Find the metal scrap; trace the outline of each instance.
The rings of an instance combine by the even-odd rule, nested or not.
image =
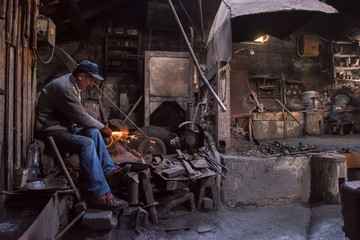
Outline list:
[[[292,146],[285,143],[282,143],[278,141],[273,141],[275,142],[270,142],[266,144],[262,144],[260,150],[263,154],[268,155],[278,156],[285,155],[295,155],[308,153],[313,152],[319,152],[322,150],[316,146],[308,144],[304,145],[303,143],[299,142],[297,146]]]

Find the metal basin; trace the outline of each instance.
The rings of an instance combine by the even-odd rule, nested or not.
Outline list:
[[[27,183],[24,187],[28,190],[35,191],[54,192],[62,188],[66,185],[67,181],[64,179],[57,178],[53,179],[47,179],[31,182]]]

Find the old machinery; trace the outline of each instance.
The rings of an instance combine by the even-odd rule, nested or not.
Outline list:
[[[45,42],[49,43],[52,47],[55,47],[56,27],[53,21],[49,18],[42,15],[39,15],[37,18],[37,31],[38,41]]]

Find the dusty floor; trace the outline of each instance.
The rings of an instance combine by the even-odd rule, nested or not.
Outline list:
[[[209,239],[224,239],[257,240],[275,239],[280,240],[339,240],[346,239],[345,234],[342,230],[343,223],[340,205],[323,205],[311,206],[298,203],[290,204],[266,206],[247,206],[231,208],[224,206],[218,211],[205,213],[197,211],[184,216],[160,221],[158,225],[151,224],[137,233],[133,230],[124,230],[114,229],[111,231],[101,232],[93,231],[80,225],[75,226],[63,239],[182,239],[196,240]],[[300,143],[315,145],[324,151],[331,152],[340,152],[345,150],[350,150],[354,152],[360,152],[360,134],[340,136],[336,135],[312,136],[305,136],[300,138],[282,139],[277,141],[292,145],[296,145]],[[243,147],[238,149],[243,153],[254,153],[254,147],[247,143]],[[274,140],[260,141],[260,144],[265,144]]]
[[[142,229],[138,234],[133,230],[125,230],[113,229],[112,231],[98,232],[79,226],[74,227],[63,239],[102,239],[106,240],[115,239],[177,239],[198,240],[219,239],[254,240],[341,240],[347,239],[342,229],[343,222],[341,216],[341,209],[340,205],[320,205],[315,207],[311,207],[299,204],[285,204],[287,205],[259,206],[248,206],[233,208],[222,207],[220,211],[205,213],[196,211],[185,216],[160,221],[158,225],[151,224],[146,228]]]

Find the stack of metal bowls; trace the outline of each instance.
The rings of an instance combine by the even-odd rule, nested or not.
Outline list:
[[[301,94],[301,101],[303,105],[306,110],[316,109],[318,107],[319,103],[319,92],[315,91],[306,91]]]

